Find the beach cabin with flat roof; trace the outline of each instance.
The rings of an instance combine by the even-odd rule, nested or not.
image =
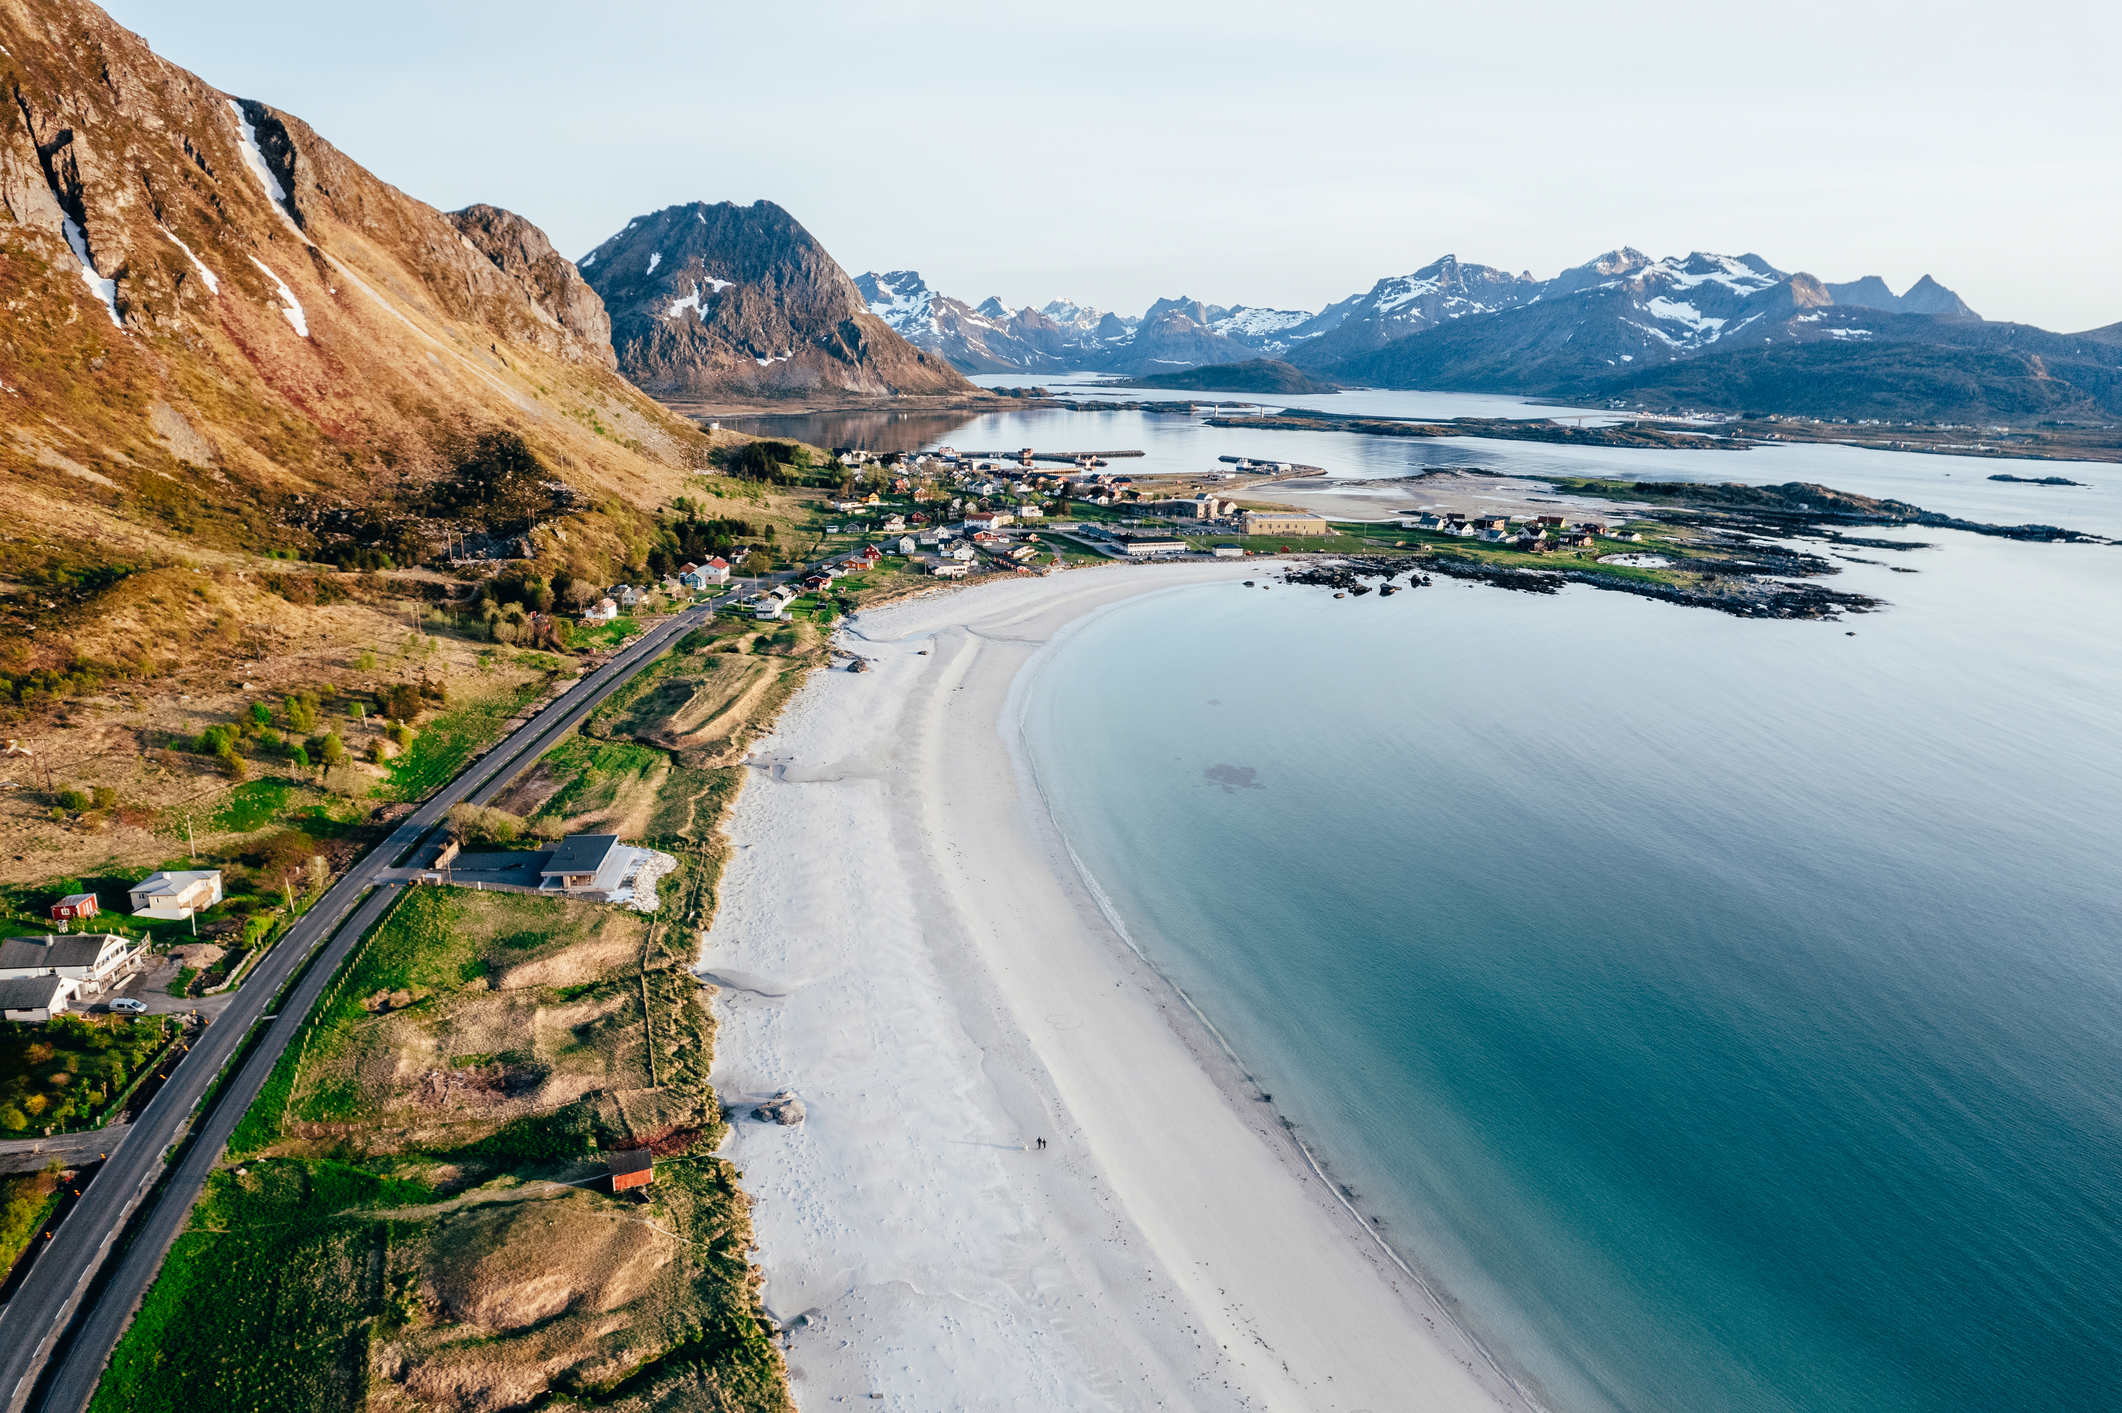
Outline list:
[[[629,852],[620,847],[618,836],[610,834],[572,836],[562,839],[549,853],[539,868],[540,889],[570,893],[614,891],[618,888],[629,859]]]
[[[134,916],[162,920],[182,920],[220,902],[223,896],[222,873],[218,870],[157,871],[128,890]]]

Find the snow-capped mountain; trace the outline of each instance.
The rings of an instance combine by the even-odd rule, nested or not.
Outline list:
[[[1369,291],[1351,295],[1287,330],[1284,337],[1293,362],[1314,367],[1345,359],[1455,319],[1511,308],[1540,297],[1545,286],[1528,274],[1514,275],[1491,266],[1463,263],[1455,255],[1447,255],[1410,274],[1381,279]]]
[[[864,272],[854,283],[869,309],[915,347],[939,354],[963,372],[1055,371],[1088,366],[1099,357],[1096,321],[1063,323],[1029,306],[1012,313],[994,296],[975,307],[931,289],[917,271]],[[1081,315],[1097,316],[1100,311],[1082,310]]]

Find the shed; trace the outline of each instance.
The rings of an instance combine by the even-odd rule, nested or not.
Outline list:
[[[84,892],[67,895],[51,906],[49,916],[56,921],[84,920],[96,916],[98,911],[98,902],[95,894]]]
[[[648,1187],[653,1178],[653,1156],[648,1148],[611,1153],[607,1159],[611,1191],[615,1193]]]

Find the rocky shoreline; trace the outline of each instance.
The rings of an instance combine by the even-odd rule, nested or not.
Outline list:
[[[1432,585],[1433,574],[1521,592],[1554,594],[1570,583],[1748,618],[1832,620],[1845,613],[1871,612],[1883,606],[1882,601],[1862,594],[1767,578],[1722,576],[1696,587],[1572,568],[1551,570],[1499,565],[1447,554],[1432,553],[1419,556],[1359,556],[1315,562],[1287,571],[1284,583],[1336,590],[1336,595],[1363,596],[1375,591],[1386,594]],[[1753,573],[1764,571],[1735,563]],[[1405,574],[1405,584],[1394,582]]]

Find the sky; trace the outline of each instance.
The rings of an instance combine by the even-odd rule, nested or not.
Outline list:
[[[445,210],[483,200],[524,213],[576,258],[640,213],[689,200],[773,200],[794,213],[850,272],[910,268],[968,303],[996,294],[1012,307],[1061,297],[1135,313],[1159,296],[1313,309],[1444,254],[1546,276],[1623,244],[1657,255],[1749,251],[1833,281],[1877,273],[1898,291],[1929,272],[1985,315],[2072,331],[2122,320],[2122,7],[2103,0],[1847,0],[1721,6],[1656,0],[1275,4],[1235,0],[779,0],[742,6],[669,0],[397,0],[264,6],[248,0],[110,0],[112,15],[210,83],[294,112],[383,178]]]

